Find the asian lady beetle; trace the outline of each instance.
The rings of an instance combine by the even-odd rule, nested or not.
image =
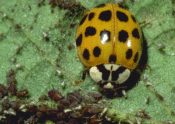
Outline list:
[[[108,89],[112,89],[117,88],[121,84],[127,81],[131,74],[132,70],[136,69],[140,59],[142,52],[142,36],[140,28],[136,20],[132,14],[127,10],[123,8],[120,4],[103,4],[86,13],[81,20],[77,29],[76,38],[76,47],[78,56],[81,61],[88,69],[89,74],[94,81],[98,83],[101,88]]]

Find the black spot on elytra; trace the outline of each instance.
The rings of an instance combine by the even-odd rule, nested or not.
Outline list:
[[[91,21],[94,16],[94,12],[91,12],[88,17],[88,20]]]
[[[92,36],[96,34],[96,29],[93,27],[87,27],[85,33],[86,38],[88,36]]]
[[[112,71],[112,81],[116,81],[118,78],[120,73],[122,73],[127,69],[125,67],[121,66],[115,71]]]
[[[120,11],[117,11],[116,14],[118,19],[121,21],[127,22],[128,20],[128,16],[124,13]]]
[[[132,20],[136,23],[136,20],[134,16],[132,14],[131,16]]]
[[[128,51],[126,53],[126,59],[130,59],[132,56],[132,49],[128,49]]]
[[[86,48],[83,53],[83,57],[87,60],[89,60],[89,55],[90,57],[89,52]]]
[[[100,38],[101,42],[105,43],[103,42],[109,42],[110,40],[110,32],[106,30],[104,30],[100,32]],[[107,37],[106,38],[106,36],[107,36]]]
[[[110,10],[105,10],[107,11],[102,11],[99,16],[99,19],[102,21],[109,21],[111,18],[112,14]]]
[[[121,30],[119,33],[118,40],[121,42],[126,42],[128,38],[129,37],[127,32],[125,30]]]
[[[109,59],[109,63],[115,63],[116,61],[116,56],[114,55],[110,55]]]
[[[76,40],[76,45],[79,46],[81,45],[82,41],[82,34],[80,34]]]
[[[95,47],[93,50],[93,54],[95,57],[99,57],[101,53],[101,49],[99,47]]]
[[[101,4],[97,6],[95,7],[97,8],[101,8],[107,6],[105,4]]]
[[[139,39],[140,37],[139,33],[137,28],[135,28],[132,32],[133,37],[134,37]]]
[[[88,15],[86,14],[81,20],[79,24],[80,25],[82,25],[85,21]]]
[[[134,59],[134,63],[136,63],[138,60],[138,51],[135,55]]]
[[[108,80],[110,73],[110,71],[105,68],[103,64],[99,65],[97,65],[98,70],[101,72],[102,72],[102,79],[104,80]]]

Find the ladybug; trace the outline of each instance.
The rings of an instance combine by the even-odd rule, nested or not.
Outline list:
[[[98,83],[101,88],[108,89],[113,89],[119,87],[119,85],[125,82],[130,78],[131,72],[137,68],[142,52],[142,35],[140,27],[135,18],[128,10],[124,8],[119,4],[103,4],[91,10],[85,14],[81,20],[77,29],[76,38],[76,48],[78,56],[83,65],[87,67],[89,75],[94,81]],[[85,74],[84,76],[83,81],[85,78]]]

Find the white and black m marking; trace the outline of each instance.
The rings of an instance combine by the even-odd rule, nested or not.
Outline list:
[[[89,73],[89,74],[94,81],[98,83],[99,83],[100,87],[108,89],[112,89],[118,85],[119,84],[121,84],[125,82],[129,77],[131,73],[132,72],[128,69],[120,65],[114,64],[102,64],[100,65],[94,66],[90,68]]]

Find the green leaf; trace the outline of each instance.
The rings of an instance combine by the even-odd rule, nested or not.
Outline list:
[[[78,11],[80,8],[73,7],[70,9],[77,10],[73,12],[68,9],[63,9],[49,5],[49,0],[43,1],[29,0],[31,1],[19,0],[10,0],[7,2],[4,0],[0,0],[0,63],[1,67],[0,72],[1,84],[7,84],[6,74],[11,68],[15,69],[17,82],[18,90],[28,89],[30,96],[29,100],[37,100],[40,95],[47,94],[48,90],[55,88],[60,90],[64,95],[71,91],[81,88],[84,94],[90,91],[96,91],[98,88],[88,75],[84,82],[75,86],[71,84],[73,81],[80,80],[82,75],[83,67],[77,56],[75,47],[74,49],[76,28],[80,19],[80,15],[84,14],[82,10]],[[128,100],[123,97],[119,98],[107,99],[108,103],[105,104],[110,108],[107,115],[115,120],[127,122],[128,115],[132,121],[135,121],[135,116],[139,110],[145,110],[147,114],[151,117],[153,123],[154,122],[169,121],[167,120],[175,121],[175,117],[173,113],[175,110],[175,65],[175,17],[174,19],[175,4],[168,0],[144,0],[146,1],[139,0],[132,2],[128,0],[124,3],[129,6],[129,10],[135,15],[138,22],[146,22],[140,25],[148,45],[148,66],[142,74],[142,77],[137,86],[136,86],[127,92]],[[91,8],[102,3],[110,2],[108,1],[84,1],[78,1],[87,8]],[[116,113],[127,115],[119,117],[113,115],[118,114]],[[145,103],[145,98],[149,97],[149,104]],[[16,67],[17,64],[22,65],[22,70]],[[16,62],[12,62],[10,58],[16,58]],[[145,86],[149,81],[153,86]],[[62,87],[60,83],[65,82],[65,87]]]

